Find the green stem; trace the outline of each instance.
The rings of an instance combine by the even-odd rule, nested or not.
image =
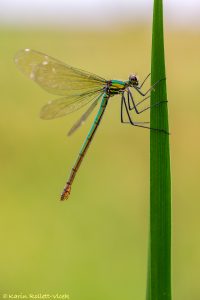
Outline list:
[[[169,135],[151,130],[150,137],[150,225],[148,263],[147,286],[147,300],[171,300],[171,189],[170,166]],[[163,33],[163,9],[162,0],[154,0],[153,26],[152,45],[151,76],[152,84],[166,77],[165,72],[164,40]],[[151,127],[168,130],[168,116],[167,103],[161,103],[160,105],[151,109]],[[162,80],[151,94],[151,105],[167,99],[166,84],[166,80]]]

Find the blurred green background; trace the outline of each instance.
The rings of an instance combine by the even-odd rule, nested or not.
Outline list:
[[[0,293],[52,293],[69,294],[72,300],[127,299],[145,299],[148,237],[149,191],[149,131],[120,124],[120,98],[116,96],[111,99],[103,120],[73,185],[71,196],[67,202],[60,202],[59,197],[71,168],[95,115],[95,111],[85,125],[70,138],[65,135],[84,110],[79,111],[64,118],[45,122],[39,118],[39,110],[47,101],[56,98],[41,89],[21,74],[13,63],[13,57],[19,49],[30,48],[46,53],[76,67],[87,70],[109,79],[126,79],[130,73],[136,72],[142,80],[150,70],[151,38],[150,26],[133,26],[114,29],[93,31],[77,30],[15,30],[4,27],[0,29],[1,48],[0,53],[0,76],[1,104],[0,115],[1,145],[0,149],[1,169],[1,249],[0,262],[1,268]],[[173,219],[172,253],[173,289],[174,299],[200,299],[199,272],[200,259],[199,174],[200,167],[199,116],[200,104],[199,100],[200,38],[200,31],[168,30],[165,36],[167,80],[169,107],[172,179]],[[150,116],[146,112],[141,120],[148,120]]]

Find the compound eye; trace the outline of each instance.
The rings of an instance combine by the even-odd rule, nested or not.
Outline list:
[[[130,75],[129,78],[130,81],[136,82],[137,81],[137,77],[134,75]]]

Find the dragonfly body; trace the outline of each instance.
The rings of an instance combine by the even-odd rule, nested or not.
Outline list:
[[[101,121],[108,103],[109,98],[117,94],[121,94],[121,122],[130,124],[134,126],[151,129],[167,133],[165,130],[152,128],[146,125],[150,122],[133,122],[130,112],[133,110],[138,114],[150,108],[150,106],[142,110],[138,111],[138,106],[150,97],[145,97],[155,86],[159,81],[156,83],[144,94],[141,90],[142,86],[150,74],[145,79],[140,86],[137,76],[133,74],[129,76],[129,80],[125,81],[115,80],[108,80],[96,75],[70,66],[45,54],[30,49],[26,49],[18,52],[15,57],[15,61],[20,70],[29,78],[33,80],[43,88],[52,94],[58,95],[61,97],[49,102],[42,108],[40,116],[44,119],[52,119],[63,116],[79,109],[85,105],[91,102],[91,105],[71,129],[67,135],[70,135],[79,128],[88,117],[101,100],[100,106],[90,130],[84,142],[70,174],[65,187],[61,195],[61,200],[67,199],[70,194],[73,181],[98,127]],[[129,88],[133,88],[144,98],[140,102],[136,103]],[[129,120],[125,122],[123,118],[123,110],[125,110]],[[161,103],[167,101],[161,101],[153,106]]]
[[[83,144],[78,156],[72,169],[68,180],[62,194],[61,195],[61,200],[64,200],[68,198],[70,194],[71,190],[71,187],[77,172],[84,157],[90,145],[96,131],[105,111],[108,101],[109,97],[106,93],[103,96],[100,107],[92,125],[92,126]]]
[[[77,172],[89,146],[90,145],[95,133],[102,118],[108,103],[108,101],[110,97],[124,92],[128,84],[129,83],[117,80],[109,80],[111,81],[107,81],[104,90],[105,91],[103,95],[100,107],[92,125],[92,126],[85,140],[77,158],[74,165],[72,169],[68,180],[62,194],[61,195],[61,200],[66,200],[69,196],[71,191],[71,187]]]

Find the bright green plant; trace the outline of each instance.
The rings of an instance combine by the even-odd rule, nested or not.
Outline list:
[[[149,247],[147,286],[147,300],[171,300],[171,189],[170,166],[169,135],[158,132],[152,130],[150,134],[150,224]],[[164,41],[163,28],[163,9],[162,0],[154,0],[153,24],[152,37],[152,49],[151,72],[151,76],[152,84],[158,81],[158,80],[166,78],[165,71]],[[168,132],[168,116],[167,103],[162,103],[151,110],[151,127],[164,129]],[[162,80],[151,94],[151,105],[161,101],[167,100],[166,84],[166,80]]]

